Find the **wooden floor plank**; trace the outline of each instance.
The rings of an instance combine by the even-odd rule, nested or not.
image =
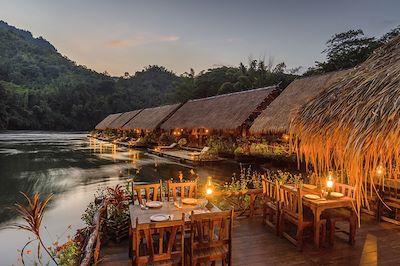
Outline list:
[[[395,225],[384,222],[378,224],[371,216],[364,215],[361,228],[358,229],[356,237],[356,243],[353,247],[347,244],[347,236],[343,234],[336,237],[334,247],[324,247],[319,249],[315,249],[312,244],[312,240],[307,241],[303,251],[299,252],[293,245],[286,240],[276,235],[270,228],[262,226],[260,217],[236,220],[235,222],[233,238],[233,265],[270,265],[275,266],[284,265],[288,266],[319,265],[364,265],[368,266],[385,265],[400,265],[400,256],[398,255],[400,250],[400,227]],[[123,266],[131,264],[127,251],[127,241],[117,244],[110,243],[102,248],[102,256],[103,260],[100,265],[119,265]]]

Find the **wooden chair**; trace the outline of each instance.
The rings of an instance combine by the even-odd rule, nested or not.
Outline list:
[[[280,214],[279,193],[278,194],[279,189],[279,185],[277,181],[273,181],[267,180],[263,178],[262,180],[263,192],[264,196],[263,217],[263,223],[267,225],[276,230],[277,235],[279,232],[279,218]],[[273,223],[275,218],[275,224]]]
[[[296,191],[291,188],[283,186],[279,186],[279,197],[281,205],[281,210],[279,224],[279,233],[286,238],[295,245],[296,245],[300,252],[303,248],[303,244],[304,230],[307,228],[313,228],[314,224],[312,218],[304,216],[303,212],[302,195],[301,186],[298,187]],[[285,231],[285,222],[289,222],[296,226],[296,236],[292,236]],[[322,242],[325,242],[326,236],[326,220],[321,219],[322,233]]]
[[[182,216],[182,220],[161,222],[144,224],[139,224],[137,217],[136,222],[134,248],[134,252],[133,265],[150,265],[154,266],[159,265],[184,265],[184,238],[182,237],[184,228],[184,213]]]
[[[222,265],[232,265],[232,241],[233,219],[233,210],[229,211],[199,214],[195,215],[192,211],[191,220],[191,226],[190,243],[186,246],[187,250],[186,255],[186,264],[189,265],[195,266],[199,263],[206,264],[210,262],[215,266],[216,261],[222,260]]]
[[[197,180],[189,182],[174,183],[170,180],[168,181],[167,192],[168,199],[169,201],[172,197],[174,201],[176,201],[178,197],[183,198],[187,197],[188,198],[196,198],[197,196]]]
[[[380,196],[383,200],[383,203],[379,198],[377,202],[378,207],[377,214],[378,221],[381,221],[381,219],[398,224],[398,221],[400,221],[400,195],[399,188],[400,190],[399,184],[397,180],[392,178],[390,180],[389,178],[384,181],[384,185],[380,185]]]
[[[355,241],[355,236],[357,224],[357,217],[351,209],[347,208],[341,208],[339,209],[334,209],[330,210],[327,214],[329,226],[330,234],[329,241],[330,245],[334,245],[335,232],[341,232],[349,235],[349,244],[354,245]],[[339,183],[334,183],[333,191],[342,193],[346,197],[354,198],[355,190],[353,186],[348,185]],[[349,223],[349,231],[340,230],[336,227],[336,223],[341,221]]]
[[[138,185],[132,184],[133,198],[132,200],[134,204],[135,202],[135,195],[139,205],[140,204],[141,204],[143,199],[146,199],[146,201],[162,201],[162,182],[160,179],[159,183],[150,184]]]

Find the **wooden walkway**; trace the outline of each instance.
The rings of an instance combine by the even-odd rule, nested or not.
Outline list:
[[[262,226],[260,217],[239,219],[235,221],[233,248],[233,265],[272,265],[276,266],[283,265],[287,266],[314,265],[364,265],[368,266],[379,265],[400,265],[400,226],[384,222],[379,224],[370,216],[363,216],[362,226],[358,229],[356,237],[356,246],[351,246],[346,243],[347,236],[338,234],[334,247],[324,247],[317,250],[310,244],[305,245],[303,252],[299,252],[294,246],[285,239],[278,237],[269,228]],[[118,245],[114,244],[110,244],[102,249],[102,255],[103,261],[99,265],[131,265],[128,255],[127,241]],[[311,239],[305,242],[312,243]]]

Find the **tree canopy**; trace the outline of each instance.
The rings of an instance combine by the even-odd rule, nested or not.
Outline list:
[[[310,75],[346,69],[353,67],[363,62],[371,55],[374,50],[394,37],[400,34],[400,25],[378,38],[365,36],[364,32],[360,29],[356,30],[351,30],[344,32],[335,34],[326,42],[327,48],[322,52],[326,54],[326,61],[322,62],[315,61],[315,66],[308,69],[304,75]]]

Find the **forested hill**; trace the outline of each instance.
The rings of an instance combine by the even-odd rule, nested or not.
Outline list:
[[[207,70],[195,75],[193,70],[179,76],[161,66],[149,66],[133,75],[126,73],[123,77],[113,78],[105,74],[101,74],[79,65],[57,52],[56,48],[43,38],[34,38],[30,32],[13,27],[0,20],[0,129],[76,130],[88,130],[110,113],[128,111],[136,109],[184,101],[190,99],[272,85],[280,83],[285,87],[295,76],[284,73],[285,65],[280,63],[274,68],[265,65],[263,61],[251,60],[247,67],[242,64],[238,67],[220,67]]]
[[[174,82],[180,78],[161,67],[149,67],[132,77],[121,78],[117,81],[107,75],[98,73],[78,65],[62,55],[48,42],[42,38],[33,38],[30,32],[17,29],[1,21],[0,26],[0,129],[84,130],[93,128],[96,123],[106,115],[112,112],[126,111],[161,104],[167,102],[163,97]]]

